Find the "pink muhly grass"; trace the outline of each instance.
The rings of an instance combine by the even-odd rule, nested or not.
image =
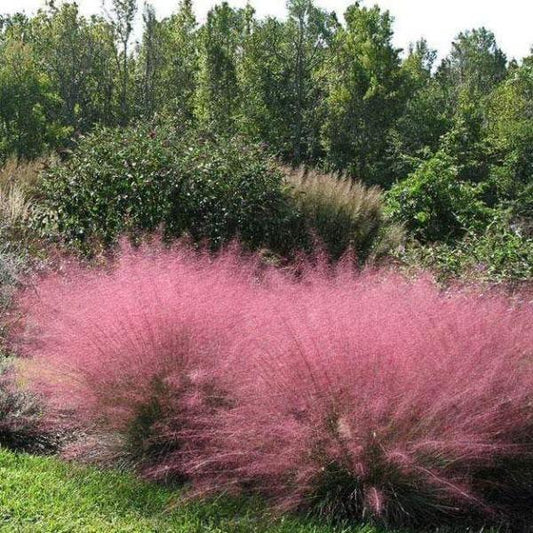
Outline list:
[[[461,289],[440,290],[429,280],[410,281],[389,272],[356,273],[348,260],[330,268],[325,260],[299,267],[297,275],[258,265],[258,260],[231,249],[214,258],[179,247],[166,251],[160,248],[134,251],[124,248],[115,266],[104,272],[76,270],[72,275],[48,277],[20,300],[27,313],[24,350],[31,360],[33,386],[47,394],[52,412],[69,415],[83,431],[98,436],[89,441],[98,454],[107,444],[137,461],[145,474],[157,478],[189,476],[199,493],[220,491],[261,493],[283,509],[317,509],[331,516],[370,519],[392,524],[423,524],[473,514],[495,519],[528,510],[533,496],[533,311],[530,305],[514,303],[500,295]]]
[[[50,423],[67,424],[82,432],[97,436],[85,439],[80,448],[87,455],[99,458],[123,456],[137,462],[144,472],[155,477],[182,476],[180,455],[191,445],[193,435],[204,422],[207,414],[226,401],[220,368],[224,366],[224,356],[239,324],[241,310],[253,286],[245,281],[255,267],[252,260],[240,267],[235,252],[222,253],[214,261],[206,254],[194,254],[182,247],[167,251],[160,247],[135,251],[124,245],[117,261],[105,271],[84,270],[72,265],[63,274],[50,276],[38,283],[36,291],[26,291],[19,303],[26,313],[23,353],[32,357],[26,371],[34,387],[48,397]]]
[[[247,328],[241,328],[233,353],[233,407],[216,413],[216,431],[210,431],[211,444],[190,468],[196,472],[200,492],[210,487],[254,490],[270,497],[283,508],[318,508],[330,516],[375,519],[389,524],[414,523],[426,525],[444,518],[476,514],[492,518],[529,509],[533,491],[533,313],[530,306],[512,306],[505,297],[454,290],[442,293],[427,279],[411,282],[389,273],[354,274],[346,263],[333,274],[310,270],[298,283],[284,277],[268,287],[247,316]]]

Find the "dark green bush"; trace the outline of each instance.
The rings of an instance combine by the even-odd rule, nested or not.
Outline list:
[[[153,128],[148,125],[120,129],[100,129],[81,139],[68,162],[53,164],[43,177],[39,196],[41,207],[33,223],[47,236],[58,235],[71,244],[86,246],[95,241],[111,245],[120,234],[156,230],[162,227],[166,235],[172,237],[188,233],[196,240],[207,239],[215,247],[238,235],[245,245],[252,247],[267,246],[279,251],[289,244],[283,234],[294,214],[283,188],[282,174],[258,146],[246,144],[239,138],[227,138],[190,130],[181,130],[165,125]]]
[[[464,236],[468,230],[478,230],[483,228],[491,212],[482,200],[483,186],[460,181],[458,167],[450,156],[439,151],[434,157],[420,165],[418,169],[405,180],[398,183],[387,193],[387,200],[391,217],[398,222],[403,223],[408,231],[421,242],[433,242],[438,241],[449,242]]]
[[[195,242],[208,241],[214,249],[236,237],[249,249],[266,248],[281,256],[290,256],[301,250],[311,252],[318,238],[333,259],[337,259],[350,247],[361,261],[385,255],[402,240],[402,230],[385,216],[383,196],[377,188],[367,188],[357,183],[314,172],[303,174],[279,166],[261,147],[238,136],[228,137],[186,128],[178,129],[166,123],[155,128],[147,124],[123,129],[100,129],[81,139],[68,162],[53,162],[40,181],[33,224],[46,236],[56,236],[87,251],[93,250],[95,242],[110,246],[123,234],[133,235],[162,229],[165,236],[171,238],[189,234]]]

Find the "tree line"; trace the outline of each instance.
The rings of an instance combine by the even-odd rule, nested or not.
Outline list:
[[[533,170],[533,53],[519,61],[509,60],[497,44],[494,34],[483,27],[458,34],[448,55],[437,64],[437,53],[423,39],[411,45],[405,54],[393,45],[393,18],[389,12],[357,2],[347,8],[343,19],[314,5],[313,0],[289,0],[287,19],[257,18],[252,7],[232,8],[226,2],[215,6],[201,25],[195,17],[192,0],[181,0],[174,15],[159,20],[152,5],[143,6],[143,30],[139,42],[131,44],[137,0],[110,0],[102,16],[83,17],[75,3],[56,4],[51,1],[33,16],[17,14],[0,18],[0,161],[12,156],[22,159],[33,158],[53,148],[64,147],[96,125],[118,126],[159,116],[224,134],[239,134],[262,145],[287,163],[315,165],[330,171],[341,171],[364,181],[387,188],[415,172],[421,164],[436,158],[455,168],[459,181],[491,184],[484,193],[488,203],[530,195]]]

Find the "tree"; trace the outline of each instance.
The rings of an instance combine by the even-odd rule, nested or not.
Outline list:
[[[272,18],[255,24],[245,44],[242,68],[242,81],[247,97],[244,112],[244,128],[255,136],[266,142],[278,153],[296,163],[318,159],[320,152],[318,115],[322,89],[319,73],[324,63],[334,34],[338,26],[335,16],[317,8],[310,0],[293,0],[288,4],[289,16],[285,23]]]
[[[116,77],[116,69],[112,67],[115,56],[111,26],[98,16],[88,20],[80,16],[77,4],[64,3],[57,9],[53,2],[49,2],[47,10],[41,10],[32,21],[32,38],[39,61],[50,80],[54,90],[62,100],[60,121],[75,130],[86,131],[96,122],[113,123],[113,119],[117,114],[112,107]]]
[[[293,157],[296,164],[302,162],[304,150],[311,148],[312,144],[311,138],[313,134],[310,130],[311,125],[316,126],[316,122],[313,120],[317,105],[316,83],[317,71],[322,64],[324,59],[322,53],[331,42],[336,19],[325,12],[315,7],[311,0],[290,0],[288,4],[289,17],[288,25],[295,56],[292,61],[293,107],[292,120],[294,125],[292,138],[294,150]]]
[[[351,174],[367,182],[388,185],[392,180],[387,161],[388,140],[390,131],[402,109],[404,99],[402,94],[403,78],[400,66],[399,50],[392,46],[392,18],[388,12],[381,12],[378,6],[368,9],[357,3],[349,7],[345,15],[346,26],[337,33],[326,68],[327,94],[325,102],[325,117],[322,136],[328,164],[336,170],[346,170]]]
[[[166,112],[189,121],[194,117],[195,96],[198,80],[199,61],[197,23],[194,13],[191,0],[180,0],[178,12],[160,23],[162,45],[161,54],[162,54],[160,80],[161,108]]]
[[[432,72],[437,53],[429,47],[427,42],[423,39],[410,46],[409,52],[401,67],[404,80],[404,90],[405,106],[395,125],[392,139],[394,146],[395,156],[392,162],[397,179],[403,179],[419,165],[421,160],[425,160],[438,150],[441,137],[451,128],[454,110],[448,105],[446,95],[441,86],[434,78]]]
[[[143,15],[144,29],[139,55],[137,63],[139,70],[138,93],[135,99],[135,103],[145,117],[151,117],[161,104],[161,97],[160,92],[161,84],[160,80],[161,76],[163,47],[161,31],[161,23],[157,20],[154,7],[150,4],[145,4]]]
[[[496,189],[496,194],[499,201],[511,206],[514,213],[533,219],[533,53],[529,58],[525,58],[522,65],[504,83],[500,84],[490,96],[487,105],[487,135],[493,161],[490,171],[491,181]]]
[[[452,50],[449,56],[443,60],[438,72],[439,79],[455,94],[462,89],[466,89],[477,95],[486,95],[499,83],[505,78],[507,71],[507,63],[506,56],[498,46],[494,34],[483,27],[460,33],[452,44]]]
[[[121,107],[121,119],[124,124],[129,118],[129,105],[128,94],[130,82],[129,77],[129,45],[131,34],[133,30],[133,23],[137,9],[137,4],[136,0],[111,0],[111,11],[107,13],[114,30],[115,36],[120,46],[120,52],[117,52],[117,64],[119,65],[121,93],[120,103]]]
[[[226,132],[235,130],[243,94],[238,79],[238,72],[246,26],[247,12],[243,9],[235,9],[230,7],[226,1],[209,11],[206,22],[200,33],[200,64],[198,89],[196,95],[196,115],[200,122],[217,130]]]
[[[50,80],[39,69],[32,46],[24,42],[21,36],[13,36],[0,46],[0,161],[13,154],[18,158],[30,158],[40,155],[47,146],[52,146],[68,135],[68,128],[63,127],[53,117],[62,102],[51,90]]]

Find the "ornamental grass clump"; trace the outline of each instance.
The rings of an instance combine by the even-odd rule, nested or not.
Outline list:
[[[223,374],[219,371],[240,319],[240,311],[247,297],[246,268],[237,266],[237,257],[233,253],[221,254],[215,261],[201,253],[188,255],[184,249],[164,250],[160,247],[135,251],[123,245],[119,258],[103,270],[85,270],[72,264],[61,274],[49,276],[23,295],[19,304],[26,311],[25,336],[22,351],[32,359],[27,364],[26,377],[34,388],[48,398],[50,423],[69,428],[85,438],[71,446],[66,453],[103,462],[118,461],[134,464],[145,474],[158,478],[179,478],[183,476],[181,455],[196,444],[194,439],[208,415],[226,402]]]
[[[48,432],[43,422],[44,418],[43,410],[38,398],[34,395],[19,388],[15,368],[15,362],[1,354],[0,359],[0,447],[37,453],[49,452],[54,450],[57,435]]]
[[[310,241],[318,239],[333,259],[338,259],[349,250],[353,250],[359,263],[382,258],[398,248],[402,244],[404,237],[402,227],[389,221],[384,212],[384,198],[381,190],[377,187],[368,187],[346,176],[322,173],[312,170],[283,168],[294,203],[301,215],[297,220],[303,227],[304,233]]]
[[[335,273],[311,270],[298,282],[284,279],[266,289],[234,346],[234,400],[231,408],[217,412],[216,431],[210,433],[211,444],[192,466],[199,479],[199,490],[240,489],[262,493],[283,509],[316,510],[330,517],[373,521],[388,525],[428,525],[454,520],[478,519],[496,521],[530,515],[533,490],[533,313],[530,306],[512,306],[504,297],[451,290],[443,294],[428,280],[411,282],[389,273],[354,275],[349,267],[340,266]]]
[[[20,300],[26,311],[24,350],[29,357],[25,379],[48,398],[48,411],[62,423],[69,420],[82,434],[93,456],[133,461],[145,475],[157,479],[190,479],[197,495],[216,492],[253,493],[267,497],[278,509],[316,511],[330,517],[379,522],[388,525],[421,525],[478,519],[488,522],[530,520],[533,495],[533,318],[532,304],[472,288],[441,290],[428,279],[408,280],[388,271],[358,273],[349,259],[333,265],[320,259],[283,270],[262,265],[257,258],[230,249],[214,257],[179,246],[169,251],[158,247],[135,251],[123,248],[120,258],[101,272],[70,268],[67,274],[48,277]]]

